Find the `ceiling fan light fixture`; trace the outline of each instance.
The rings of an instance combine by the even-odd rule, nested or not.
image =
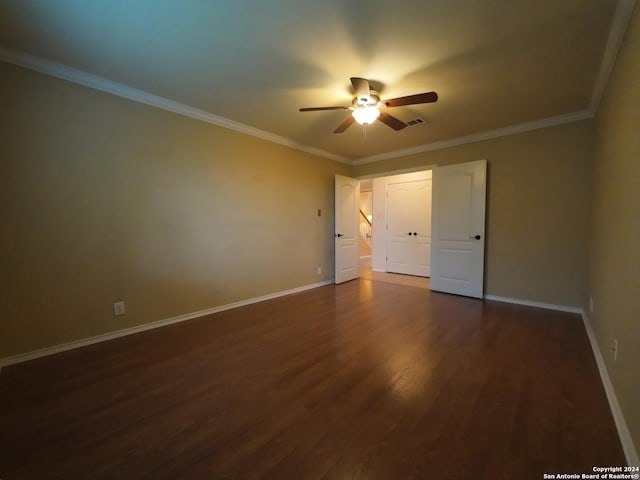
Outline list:
[[[362,125],[369,125],[375,121],[381,113],[377,107],[369,106],[371,107],[358,108],[353,111],[352,115],[358,124]]]
[[[382,123],[396,131],[406,128],[408,124],[397,118],[385,112],[380,112],[380,108],[396,107],[436,102],[438,98],[437,92],[428,92],[389,99],[381,101],[378,92],[372,90],[368,80],[360,77],[350,77],[355,94],[350,107],[344,106],[310,107],[300,109],[301,112],[330,110],[348,110],[352,111],[352,116],[348,117],[332,132],[338,134],[342,133],[354,123],[365,126],[373,123],[379,118]],[[415,124],[424,123],[416,120]]]

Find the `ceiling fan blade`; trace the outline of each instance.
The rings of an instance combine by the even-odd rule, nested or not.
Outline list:
[[[339,106],[331,106],[329,107],[312,107],[300,108],[299,111],[302,112],[315,111],[336,110],[349,110],[350,108],[351,107]]]
[[[355,77],[351,77],[350,79],[355,91],[355,94],[358,99],[365,97],[368,99],[370,95],[370,86],[368,80],[363,78]]]
[[[438,101],[438,96],[436,92],[427,92],[429,93],[424,93],[412,95],[385,100],[383,102],[385,106],[389,107],[393,107],[409,105],[417,104],[432,103]]]
[[[385,124],[390,127],[397,131],[405,128],[408,125],[397,118],[390,115],[384,112],[380,112],[378,119]]]
[[[355,120],[353,116],[349,114],[349,117],[335,129],[333,133],[340,133],[344,132],[347,128],[353,124]]]

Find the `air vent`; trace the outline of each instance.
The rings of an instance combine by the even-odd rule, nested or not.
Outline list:
[[[408,126],[413,126],[425,123],[425,121],[423,118],[419,117],[418,118],[405,122]]]

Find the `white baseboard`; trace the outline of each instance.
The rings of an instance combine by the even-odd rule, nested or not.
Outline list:
[[[385,269],[372,268],[373,273],[374,272],[387,273],[387,270]]]
[[[619,404],[612,384],[598,343],[588,317],[584,311],[581,312],[583,321],[591,346],[598,368],[618,433],[623,449],[628,466],[640,466],[640,460],[622,411]]]
[[[134,327],[42,349],[10,357],[0,359],[0,368],[11,365],[86,346],[153,329],[189,320],[203,316],[308,290],[331,284],[332,280],[320,282],[284,291],[277,292],[212,308],[165,319]],[[583,310],[573,307],[520,300],[511,298],[488,295],[484,295],[485,299],[490,300],[580,314],[582,318],[612,413],[628,466],[640,466],[640,460],[614,390],[599,347],[589,320],[586,314]]]
[[[262,296],[244,300],[178,316],[116,331],[54,346],[30,352],[0,359],[0,368],[11,365],[86,346],[102,342],[185,321],[211,314],[272,299],[332,284],[334,280],[326,280],[326,281],[315,283],[283,291],[276,292]]]
[[[582,318],[597,365],[601,379],[609,404],[623,449],[628,466],[640,466],[640,461],[627,425],[612,384],[601,352],[589,320],[584,310],[574,307],[542,303],[489,295],[485,295],[484,299],[535,307],[580,314]]]
[[[580,308],[562,305],[551,304],[545,303],[511,298],[491,295],[485,295],[483,299],[489,300],[520,305],[553,310],[565,312],[570,313],[580,314],[583,312]]]

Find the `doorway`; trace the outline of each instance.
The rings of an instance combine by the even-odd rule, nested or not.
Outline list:
[[[365,280],[376,281],[425,289],[430,290],[430,278],[411,275],[399,274],[394,273],[373,271],[371,267],[371,257],[360,257],[360,278]]]
[[[386,211],[386,272],[426,277],[430,277],[431,267],[431,216],[432,182],[431,171],[427,171],[386,177],[385,201]]]
[[[432,202],[432,240],[430,264],[430,290],[478,298],[483,298],[485,235],[485,206],[487,166],[486,159],[443,166],[436,169],[426,167],[418,171],[431,170],[433,193]],[[358,208],[360,184],[359,180],[336,175],[336,206],[335,253],[336,265],[335,284],[360,276],[358,246]],[[374,177],[372,181],[372,197],[373,211],[371,224],[372,242],[371,272],[388,273],[389,252],[387,231],[389,227],[387,177]],[[349,182],[349,195],[342,195],[344,189],[340,188],[339,181]],[[407,229],[406,236],[419,237],[417,230]],[[342,279],[345,264],[353,275]],[[405,210],[414,210],[410,202],[405,204]],[[355,231],[353,235],[343,233],[344,228]],[[349,200],[345,203],[343,197]]]
[[[431,249],[431,192],[432,170],[428,168],[415,172],[401,173],[360,180],[361,212],[361,224],[366,216],[370,221],[370,237],[368,241],[370,250],[361,250],[360,267],[360,276],[367,279],[420,287],[429,289]]]

